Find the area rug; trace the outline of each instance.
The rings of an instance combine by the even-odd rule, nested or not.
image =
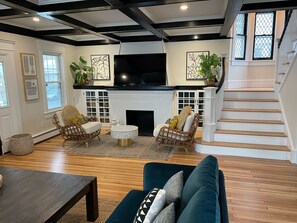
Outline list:
[[[125,147],[121,147],[117,145],[117,140],[110,137],[110,135],[100,135],[101,140],[100,141],[96,138],[89,142],[89,147],[86,147],[84,143],[74,145],[65,153],[72,155],[95,156],[113,157],[134,158],[146,159],[159,160],[167,160],[171,158],[174,149],[171,147],[161,146],[159,150],[154,137],[148,137],[140,136],[134,139],[132,145]]]
[[[86,205],[85,198],[82,198],[79,202],[66,213],[58,222],[59,223],[85,223],[89,222],[86,218]],[[99,199],[98,207],[99,211],[99,216],[95,223],[104,223],[116,207],[119,202],[117,201],[111,200],[107,200]]]

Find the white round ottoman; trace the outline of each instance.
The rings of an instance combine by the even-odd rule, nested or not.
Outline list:
[[[111,137],[115,139],[118,139],[118,145],[124,147],[124,146],[128,146],[132,144],[132,140],[130,139],[137,137],[138,135],[138,127],[133,125],[120,125],[118,126],[112,126],[111,129]]]

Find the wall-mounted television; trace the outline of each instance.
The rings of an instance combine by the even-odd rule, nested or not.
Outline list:
[[[133,86],[156,85],[166,85],[166,56],[165,52],[160,54],[143,54],[121,55],[114,55],[114,86]]]

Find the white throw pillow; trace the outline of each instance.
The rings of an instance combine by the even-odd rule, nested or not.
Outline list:
[[[56,112],[56,113],[60,126],[63,127],[65,126],[65,124],[63,120],[62,113],[62,111],[60,111]]]
[[[192,114],[187,117],[184,127],[183,128],[184,133],[185,132],[189,132],[194,121],[194,115],[195,113]]]
[[[134,219],[133,223],[152,223],[156,217],[162,210],[164,206],[165,202],[165,196],[166,192],[162,189],[154,188],[154,189],[150,191],[146,197],[145,197],[138,210]]]

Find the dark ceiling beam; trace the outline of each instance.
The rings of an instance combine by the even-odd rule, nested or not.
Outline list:
[[[154,34],[156,37],[164,39],[167,39],[167,35],[168,36],[164,31],[160,30],[160,31],[155,29],[153,26],[153,21],[144,14],[140,9],[136,8],[121,8],[120,11],[133,20],[144,28],[148,31]],[[120,0],[104,0],[112,6],[124,6],[124,3]]]
[[[98,33],[93,30],[96,27],[90,26],[90,25],[64,15],[56,15],[52,16],[47,14],[43,14],[43,13],[39,14],[38,10],[38,6],[32,3],[26,1],[12,0],[1,0],[1,4],[11,7],[18,10],[23,11],[32,15],[37,15],[37,14],[42,17],[59,23],[68,26],[73,27],[73,28],[87,32],[97,36],[109,39],[112,41],[118,41],[118,40],[114,38],[117,36],[110,34],[106,35]]]
[[[94,11],[109,10],[115,8],[103,0],[90,0],[86,1],[81,1],[73,2],[59,3],[44,5],[40,5],[37,10],[41,13],[45,13],[50,15],[61,14],[68,14],[72,13],[89,12]]]
[[[146,35],[144,36],[130,36],[122,37],[120,38],[121,42],[137,42],[152,41],[161,41],[162,39],[157,37],[153,35]]]
[[[103,0],[90,0],[86,1],[70,2],[63,3],[59,3],[46,5],[42,5],[38,6],[38,10],[40,13],[44,13],[52,15],[65,14],[76,13],[107,10],[115,9],[128,8],[145,7],[163,5],[170,4],[174,4],[190,2],[196,2],[197,0],[170,0],[153,1],[143,0],[123,1],[122,0],[123,4],[115,4],[111,5],[107,2]],[[199,0],[197,1],[208,1],[206,0]]]
[[[225,13],[225,19],[223,27],[221,29],[220,35],[223,36],[227,36],[229,31],[230,31],[231,27],[233,24],[239,12],[242,7],[244,0],[229,0],[227,6]]]
[[[77,45],[77,42],[75,41],[60,37],[56,37],[44,36],[39,35],[36,31],[28,29],[15,26],[6,24],[0,23],[0,31],[17,34],[20,35],[36,38],[53,41],[61,43],[73,45]]]
[[[122,32],[137,31],[145,31],[145,30],[142,26],[138,25],[128,25],[126,26],[119,26],[103,27],[99,27],[95,28],[96,33],[97,32],[103,33],[116,32],[114,33],[118,32]]]
[[[64,35],[62,36],[73,35],[80,35],[87,34],[89,33],[81,30],[73,29],[59,29],[57,30],[50,30],[36,31],[37,34],[43,36],[59,36]]]
[[[12,19],[19,18],[30,17],[31,15],[27,13],[23,12],[13,9],[2,9],[4,10],[0,10],[0,20]]]
[[[189,28],[202,27],[221,26],[224,24],[224,19],[222,18],[220,19],[211,19],[203,20],[185,21],[178,22],[160,23],[154,24],[153,27],[159,30],[160,29],[167,29],[165,30],[172,29],[178,29]]]
[[[204,34],[190,35],[186,35],[170,36],[167,42],[171,42],[186,41],[191,41],[204,40],[208,40],[225,39],[229,39],[229,38],[225,36],[221,36],[220,33],[210,33],[208,34]]]
[[[112,41],[119,41],[114,34],[101,34],[95,31],[95,27],[92,26],[88,24],[75,19],[65,15],[43,15],[47,18],[55,21],[60,23],[74,28],[100,37],[109,39]]]
[[[254,3],[248,4],[244,4],[241,9],[240,11],[245,13],[254,12],[268,12],[280,10],[288,10],[297,9],[297,2],[296,0],[293,0],[289,1],[284,1],[268,2]]]
[[[32,15],[36,15],[38,14],[37,9],[38,5],[32,3],[27,1],[13,0],[1,0],[1,4],[20,11],[28,13]]]
[[[131,8],[138,7],[143,7],[158,6],[162,5],[175,4],[191,2],[204,1],[209,1],[207,0],[122,0],[122,1],[126,6],[127,7]]]

